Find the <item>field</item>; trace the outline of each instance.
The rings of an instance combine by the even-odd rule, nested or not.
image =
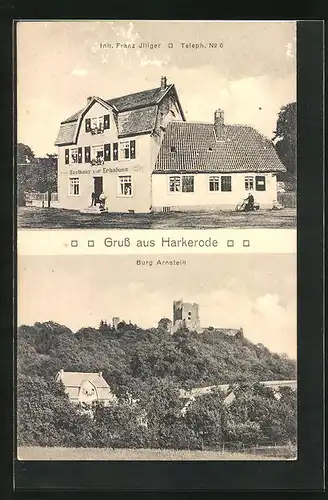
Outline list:
[[[17,214],[17,224],[20,229],[133,229],[201,229],[226,228],[296,228],[296,208],[285,208],[281,210],[267,210],[252,212],[224,212],[202,213],[191,212],[185,213],[176,213],[125,214],[109,213],[101,215],[95,215],[83,214],[78,211],[53,208],[25,207],[19,207]]]
[[[164,461],[181,460],[225,460],[288,460],[283,457],[268,456],[257,454],[214,451],[169,450],[147,449],[129,449],[89,448],[52,448],[30,447],[19,447],[17,451],[18,458],[21,460],[160,460]]]

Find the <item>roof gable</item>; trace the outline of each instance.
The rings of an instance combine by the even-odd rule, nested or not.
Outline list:
[[[183,111],[174,84],[170,84],[163,89],[160,87],[106,100],[94,96],[91,101],[82,109],[72,115],[68,118],[61,122],[60,129],[56,137],[55,145],[75,144],[79,132],[82,120],[85,115],[96,101],[106,108],[112,110],[118,127],[118,133],[119,137],[130,135],[135,135],[152,132],[155,129],[157,108],[162,99],[169,94],[174,95],[183,120],[185,119]]]
[[[220,136],[220,140],[216,139],[213,124],[206,123],[172,122],[168,126],[156,162],[154,172],[158,173],[170,171],[229,172],[282,172],[287,171],[280,161],[271,141],[249,126],[241,125],[223,125]]]
[[[73,372],[59,371],[56,378],[57,381],[61,380],[65,387],[70,388],[68,387],[75,388],[79,388],[84,381],[89,381],[97,388],[103,388],[110,389],[109,385],[103,377],[101,373],[79,372]]]

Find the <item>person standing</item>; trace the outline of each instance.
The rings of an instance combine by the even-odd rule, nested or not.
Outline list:
[[[93,191],[91,195],[91,207],[96,205],[96,195],[94,191]]]

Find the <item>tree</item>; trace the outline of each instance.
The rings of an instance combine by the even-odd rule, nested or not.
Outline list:
[[[57,154],[48,154],[44,157],[36,157],[31,148],[27,145],[20,143],[17,146],[16,156],[17,164],[17,200],[19,205],[25,205],[25,197],[26,193],[35,192],[57,192]]]
[[[171,332],[172,326],[172,321],[168,318],[161,318],[158,323],[158,328],[160,328],[166,331],[167,332]]]
[[[293,102],[281,107],[278,115],[277,124],[273,139],[277,153],[281,161],[287,170],[287,173],[280,176],[281,180],[287,181],[287,188],[289,184],[290,189],[294,190],[296,188],[297,170],[297,166],[296,162],[297,156],[297,118],[296,114],[297,110],[296,106],[296,102]]]
[[[22,143],[18,143],[17,145],[16,154],[17,164],[18,166],[23,165],[28,165],[34,160],[35,156],[34,152],[32,150],[29,146]]]

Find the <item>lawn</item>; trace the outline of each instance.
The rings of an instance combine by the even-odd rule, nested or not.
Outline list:
[[[18,450],[18,458],[21,460],[161,460],[165,461],[180,460],[230,460],[286,460],[286,458],[269,456],[264,456],[245,453],[213,451],[170,450],[148,449],[124,449],[94,448],[62,448],[20,447]]]
[[[83,214],[78,211],[54,208],[24,207],[19,207],[17,214],[17,224],[19,229],[136,229],[202,229],[225,228],[296,228],[296,209],[290,208],[279,210],[267,210],[252,212],[223,212],[201,213],[192,212],[184,213],[180,212],[140,214],[110,213],[95,215]]]

